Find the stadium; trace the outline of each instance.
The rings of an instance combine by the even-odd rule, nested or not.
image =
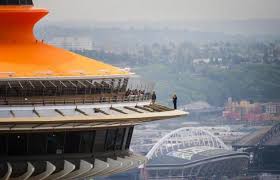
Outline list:
[[[200,128],[181,128],[170,133],[163,137],[151,150],[146,156],[149,160],[148,164],[144,168],[143,174],[146,179],[182,179],[195,177],[196,178],[219,179],[223,177],[228,177],[228,178],[240,176],[246,174],[248,169],[249,157],[248,153],[230,150],[232,149],[224,144],[221,140],[206,129]]]

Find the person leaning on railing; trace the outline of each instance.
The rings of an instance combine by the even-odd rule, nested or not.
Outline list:
[[[133,95],[145,95],[145,90],[138,90],[136,89],[132,90],[128,89],[125,94],[126,96]]]
[[[152,104],[155,104],[156,100],[157,96],[156,98],[156,94],[155,91],[153,91],[152,96]]]
[[[172,98],[173,104],[174,105],[174,109],[177,109],[177,99],[178,99],[175,93]]]
[[[129,89],[127,90],[125,95],[128,96],[131,94],[131,90]]]

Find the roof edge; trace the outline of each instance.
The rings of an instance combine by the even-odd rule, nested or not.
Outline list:
[[[27,77],[5,78],[0,78],[0,81],[12,81],[29,80],[67,80],[72,79],[70,80],[81,79],[104,79],[121,78],[125,78],[134,77],[135,73],[127,73],[129,74],[115,75],[108,75],[92,76],[88,75],[90,76],[83,75],[85,76],[59,76],[41,77]]]

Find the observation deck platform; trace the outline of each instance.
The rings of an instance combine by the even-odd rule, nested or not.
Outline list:
[[[183,116],[189,114],[186,112],[178,110],[174,110],[164,106],[156,104],[152,104],[148,101],[141,102],[131,102],[98,104],[82,105],[66,105],[38,106],[19,106],[1,107],[0,112],[0,131],[19,131],[50,130],[73,129],[96,128],[109,127],[133,125],[140,123]]]

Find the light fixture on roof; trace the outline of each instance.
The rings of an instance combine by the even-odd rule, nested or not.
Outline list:
[[[49,70],[47,71],[38,71],[33,74],[40,75],[45,75],[50,76],[54,74],[54,72]]]
[[[84,70],[73,70],[68,72],[73,73],[81,75],[86,75],[86,74]]]
[[[0,72],[0,76],[5,76],[12,77],[17,73],[13,72]]]

